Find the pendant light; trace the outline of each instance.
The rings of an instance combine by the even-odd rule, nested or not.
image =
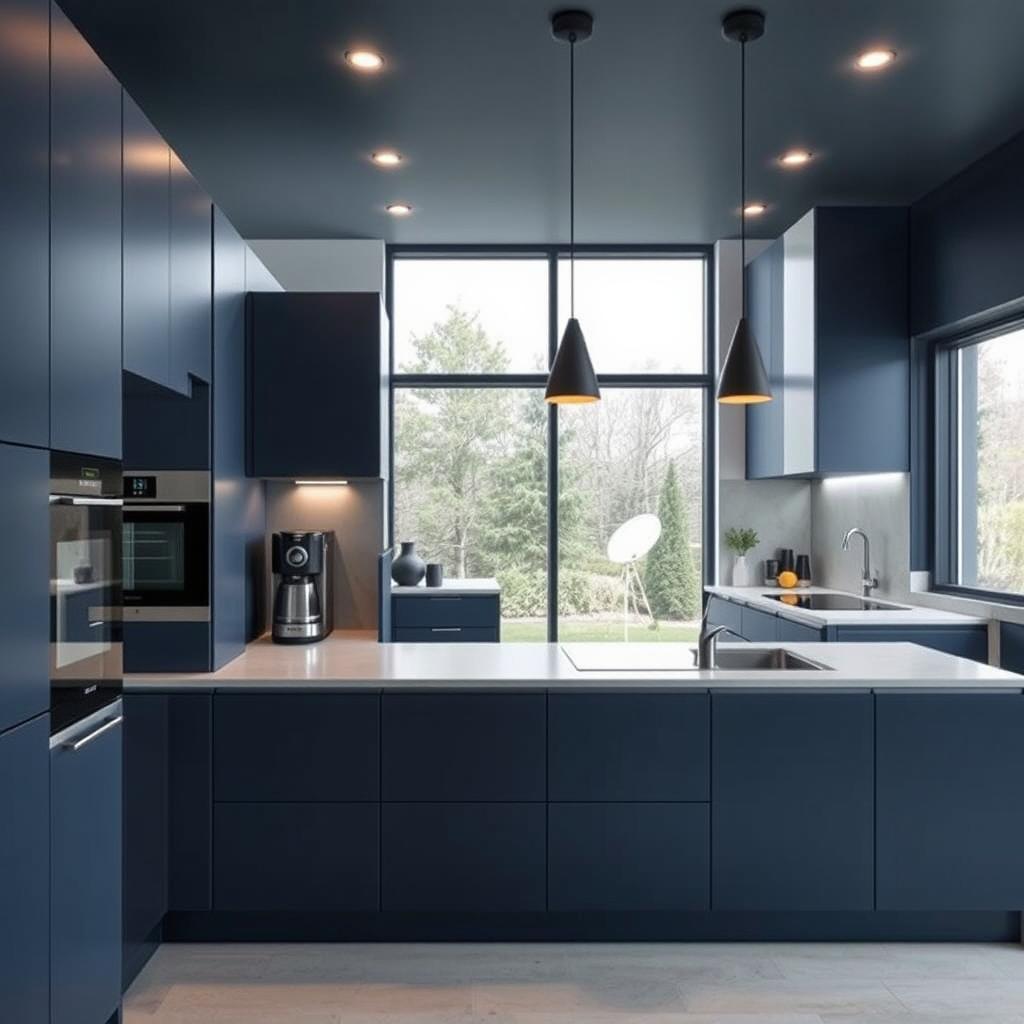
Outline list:
[[[569,43],[570,57],[570,315],[550,370],[544,401],[555,404],[583,404],[600,400],[599,387],[580,324],[575,316],[575,230],[575,44],[589,38],[593,29],[593,18],[588,12],[575,10],[558,11],[552,18],[552,32],[556,39]]]
[[[742,9],[725,14],[722,22],[723,34],[727,39],[741,43],[741,200],[740,207],[741,229],[741,314],[721,370],[717,392],[718,402],[725,404],[752,404],[770,401],[773,397],[760,352],[747,318],[746,247],[746,44],[763,36],[766,18],[760,10]]]

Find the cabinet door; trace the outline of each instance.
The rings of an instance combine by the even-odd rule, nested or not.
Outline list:
[[[0,0],[0,38],[7,58],[0,62],[0,118],[5,130],[0,155],[0,217],[4,226],[0,234],[0,340],[0,441],[49,446],[49,188],[48,160],[49,140],[49,0]]]
[[[77,749],[60,743],[50,751],[51,823],[51,1024],[104,1024],[120,1005],[122,952],[122,735],[119,725],[97,732],[119,712],[112,710],[86,721],[68,742],[86,742]]]
[[[168,696],[159,694],[126,694],[123,698],[125,720],[124,729],[123,909],[124,917],[123,986],[127,987],[155,949],[160,937],[158,929],[167,910],[168,778]]]
[[[483,912],[488,911],[543,911],[545,907],[545,805],[541,803],[509,803],[386,803],[381,806],[381,864],[382,910],[387,911]]]
[[[169,827],[168,856],[168,909],[176,911],[210,910],[212,903],[212,697],[208,694],[174,694],[169,697],[168,721],[168,813]]]
[[[549,807],[548,837],[549,909],[555,911],[707,910],[709,905],[709,813],[707,803],[645,803],[552,803]]]
[[[1020,795],[1024,786],[1024,697],[1018,694],[877,694],[877,904],[879,910],[1017,910],[1024,906],[1024,818],[1020,813]]]
[[[822,629],[807,625],[788,618],[784,615],[779,615],[777,619],[778,640],[784,642],[819,642],[823,640],[823,633]]]
[[[780,476],[783,471],[782,291],[783,273],[783,239],[780,238],[750,263],[746,270],[748,293],[748,319],[768,374],[773,396],[772,402],[751,405],[746,408],[746,475],[750,479]]]
[[[778,616],[756,609],[744,606],[741,611],[741,628],[742,636],[747,640],[753,642],[770,642],[778,639]]]
[[[546,799],[545,695],[507,693],[386,693],[382,695],[381,770],[382,799],[392,801],[542,801]]]
[[[121,87],[55,3],[52,10],[51,85],[51,322],[50,326],[51,448],[98,456],[121,458],[121,242]]]
[[[868,693],[779,693],[712,693],[712,910],[869,910],[873,908],[874,817],[873,697]]]
[[[124,93],[123,153],[124,173],[123,194],[124,278],[123,301],[123,323],[124,369],[166,387],[170,384],[169,303],[170,268],[170,149],[134,101]]]
[[[988,626],[982,625],[965,627],[961,626],[929,627],[900,626],[868,628],[858,627],[837,627],[835,633],[837,642],[864,642],[868,643],[905,642],[915,643],[936,650],[988,664]]]
[[[742,636],[742,611],[741,606],[735,603],[712,595],[708,604],[707,621],[709,626],[725,625],[733,635],[724,635],[723,640],[730,641]]]
[[[212,334],[211,314],[212,298],[212,204],[189,171],[172,151],[170,161],[170,360],[171,387],[185,394],[191,394],[189,375],[210,382]]]
[[[707,694],[575,694],[551,693],[548,698],[548,794],[551,801],[706,801],[708,797],[709,753],[709,699]]]
[[[49,1017],[49,780],[48,747],[49,717],[45,715],[0,735],[0,863],[0,1020],[25,1024],[47,1024]]]
[[[3,572],[0,576],[0,646],[4,655],[0,659],[0,731],[46,711],[49,706],[49,684],[48,645],[50,625],[49,600],[49,519],[47,511],[47,497],[49,486],[49,454],[45,451],[0,444],[0,477],[4,482],[4,495],[0,507],[0,534],[12,540],[4,548]]]

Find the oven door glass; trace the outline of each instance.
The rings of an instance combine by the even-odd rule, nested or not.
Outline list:
[[[124,598],[127,606],[206,606],[208,602],[208,505],[196,503],[172,506],[144,505],[126,506],[124,513]]]

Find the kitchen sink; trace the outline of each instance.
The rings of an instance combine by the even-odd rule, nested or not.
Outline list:
[[[726,670],[828,670],[826,666],[781,648],[731,648],[718,650],[714,668]]]

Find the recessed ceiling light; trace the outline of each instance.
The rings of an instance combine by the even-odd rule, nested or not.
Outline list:
[[[872,49],[859,54],[855,62],[857,69],[865,71],[873,71],[881,69],[892,63],[896,57],[896,52],[889,49]]]
[[[344,56],[347,63],[358,70],[371,72],[381,69],[384,63],[383,57],[375,51],[358,49],[346,51]]]
[[[807,163],[812,159],[812,155],[810,151],[802,149],[794,149],[786,152],[779,157],[780,164],[789,167],[801,166]]]
[[[393,203],[387,205],[386,209],[388,213],[394,216],[405,216],[411,214],[413,208],[409,205],[404,203]]]
[[[401,163],[403,158],[400,153],[390,150],[382,150],[372,153],[372,157],[373,162],[381,166],[395,166]]]
[[[766,211],[766,204],[759,202],[752,202],[745,206],[743,211],[746,216],[758,216],[762,214]]]

